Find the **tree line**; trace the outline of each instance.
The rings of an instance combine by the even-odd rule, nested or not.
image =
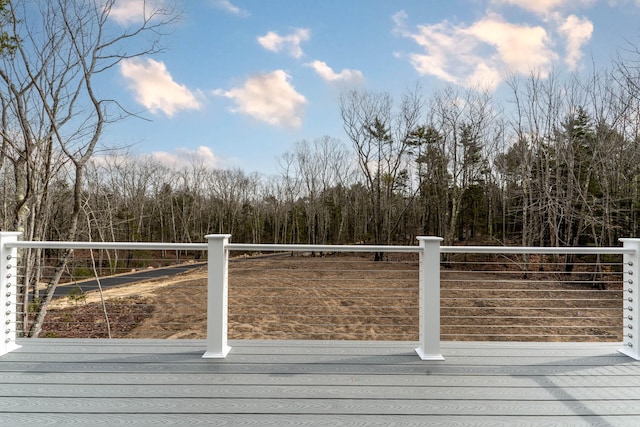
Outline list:
[[[511,80],[508,105],[499,105],[489,92],[449,87],[425,99],[420,88],[409,90],[397,104],[388,94],[357,90],[342,94],[339,105],[348,141],[326,136],[296,142],[291,149],[275,159],[279,173],[268,176],[236,169],[215,169],[196,159],[184,167],[170,167],[148,155],[117,154],[93,156],[86,163],[80,190],[74,183],[72,163],[60,161],[56,170],[31,170],[42,190],[32,187],[29,197],[16,199],[19,173],[16,162],[5,162],[2,167],[3,229],[12,230],[19,224],[32,239],[66,240],[70,229],[76,228],[75,240],[101,241],[200,242],[207,233],[229,233],[234,241],[256,243],[369,244],[413,244],[417,235],[442,236],[446,245],[477,238],[496,243],[513,243],[531,246],[616,245],[618,238],[638,235],[640,200],[638,192],[640,149],[639,140],[638,93],[615,73],[582,81],[574,75],[568,79],[531,77]],[[21,221],[16,221],[21,210],[30,213]],[[52,157],[64,155],[52,150]]]
[[[95,157],[87,163],[80,203],[79,239],[97,240],[199,242],[208,233],[230,233],[237,242],[339,244],[361,242],[380,244],[412,244],[417,235],[442,236],[446,245],[479,237],[487,241],[533,245],[616,245],[619,237],[637,236],[640,207],[638,188],[640,151],[637,91],[616,73],[580,81],[575,75],[568,79],[531,77],[511,80],[508,105],[499,105],[489,92],[449,87],[425,100],[419,87],[411,90],[396,104],[389,94],[364,91],[343,93],[339,105],[349,142],[326,136],[297,142],[277,160],[279,174],[268,176],[235,169],[215,169],[194,159],[188,167],[168,167],[148,156],[118,155]],[[49,184],[47,194],[52,204],[36,222],[49,225],[36,238],[58,240],[72,225],[74,192],[63,167]],[[4,166],[3,192],[11,194],[14,171]],[[11,229],[12,203],[4,202],[5,229]]]

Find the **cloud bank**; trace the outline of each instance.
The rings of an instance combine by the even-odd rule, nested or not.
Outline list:
[[[406,59],[420,75],[429,75],[448,82],[469,87],[479,86],[491,89],[497,87],[507,74],[528,74],[534,71],[544,79],[561,59],[571,72],[580,68],[584,48],[592,37],[593,25],[589,19],[572,14],[565,16],[562,11],[570,6],[573,10],[580,5],[587,6],[593,1],[587,0],[490,0],[489,4],[495,8],[507,6],[519,8],[534,15],[530,23],[511,23],[498,11],[489,9],[481,18],[470,24],[443,21],[432,24],[421,24],[411,27],[407,24],[409,17],[403,10],[393,16],[395,34],[413,41],[420,48],[414,52],[396,53],[397,57]]]

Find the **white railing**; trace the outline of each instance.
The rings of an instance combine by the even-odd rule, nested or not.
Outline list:
[[[17,296],[17,248],[9,245],[17,243],[19,237],[21,233],[15,232],[0,232],[0,308],[2,311],[2,327],[3,331],[2,338],[0,342],[0,355],[4,354],[19,348],[16,342],[16,332],[17,320],[16,316]]]
[[[280,252],[284,251],[305,252],[406,252],[420,253],[420,344],[416,351],[422,360],[443,360],[440,350],[439,269],[439,244],[442,239],[435,237],[419,237],[420,246],[383,246],[361,245],[307,245],[235,244],[228,242],[230,235],[207,235],[209,246],[209,274],[207,340],[207,350],[203,357],[214,358],[225,357],[231,349],[227,343],[228,319],[228,251]]]
[[[443,247],[441,284],[442,336],[444,340],[540,341],[588,342],[597,341],[621,342],[623,329],[623,296],[628,289],[623,290],[623,248],[515,248],[493,247]]]
[[[255,252],[350,252],[419,253],[419,345],[416,350],[422,360],[443,360],[440,349],[441,331],[441,254],[478,254],[482,253],[501,254],[545,255],[562,254],[623,254],[623,275],[624,345],[620,352],[640,361],[638,329],[640,325],[638,314],[640,307],[638,301],[638,266],[640,262],[640,239],[621,239],[624,247],[600,248],[544,248],[465,246],[440,246],[441,239],[436,237],[418,237],[418,246],[329,245],[281,245],[229,243],[230,235],[208,235],[204,244],[67,242],[26,242],[18,240],[19,233],[0,233],[0,267],[3,273],[0,279],[2,290],[0,301],[2,305],[3,337],[0,347],[0,355],[16,349],[16,298],[18,281],[16,266],[19,261],[17,249],[22,248],[126,249],[207,251],[208,255],[207,334],[205,358],[225,358],[231,349],[227,341],[229,308],[228,303],[228,264],[230,251]]]

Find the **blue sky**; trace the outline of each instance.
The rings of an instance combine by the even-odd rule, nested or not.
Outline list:
[[[130,119],[113,125],[104,135],[105,145],[131,145],[135,153],[152,155],[167,164],[179,166],[195,158],[217,168],[241,168],[246,172],[277,173],[276,161],[298,140],[331,136],[350,144],[343,132],[339,111],[339,94],[352,89],[388,92],[398,99],[403,91],[419,83],[426,94],[450,84],[472,87],[479,84],[499,93],[508,74],[525,75],[536,69],[542,76],[553,71],[563,73],[591,71],[592,65],[607,67],[620,49],[628,48],[628,41],[640,45],[640,0],[399,0],[393,1],[371,0],[183,0],[179,5],[183,13],[172,33],[165,41],[166,51],[158,55],[127,60],[112,72],[102,90],[149,120]],[[118,0],[112,16],[123,25],[133,22],[141,15],[141,0]]]

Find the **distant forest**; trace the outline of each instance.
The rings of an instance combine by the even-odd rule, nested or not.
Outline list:
[[[478,238],[488,242],[546,246],[583,245],[618,245],[618,238],[639,235],[640,196],[637,189],[640,178],[640,76],[636,67],[618,67],[614,72],[582,79],[532,76],[509,80],[510,96],[500,102],[487,91],[449,87],[426,99],[420,86],[407,91],[399,101],[382,92],[355,91],[342,94],[339,107],[348,141],[326,136],[296,142],[291,150],[277,159],[279,175],[266,176],[239,170],[213,169],[195,159],[188,168],[170,168],[147,156],[134,156],[123,153],[91,158],[84,171],[80,201],[76,200],[63,156],[52,150],[49,161],[59,165],[55,169],[28,170],[24,199],[14,197],[21,173],[16,162],[2,162],[3,230],[24,229],[24,239],[60,240],[66,238],[76,201],[80,204],[77,240],[108,241],[201,242],[206,234],[229,233],[234,242],[338,244],[413,244],[417,235],[441,236],[447,245]]]

